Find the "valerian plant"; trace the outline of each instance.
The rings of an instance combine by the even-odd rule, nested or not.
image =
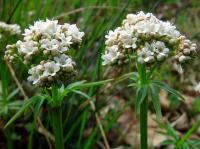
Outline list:
[[[132,77],[129,78],[134,82],[128,86],[133,86],[137,88],[135,103],[135,110],[139,113],[140,119],[141,146],[141,149],[148,149],[147,136],[147,122],[148,102],[150,97],[157,115],[160,120],[161,116],[161,110],[158,93],[158,89],[161,88],[180,98],[183,98],[180,93],[171,88],[163,82],[156,80],[155,79],[154,71],[157,70],[159,65],[163,63],[167,59],[172,58],[174,62],[178,63],[179,65],[186,62],[193,57],[196,53],[197,47],[195,43],[193,43],[178,31],[174,25],[169,22],[165,22],[160,20],[150,13],[140,12],[136,14],[128,14],[126,18],[123,22],[121,27],[117,27],[114,31],[109,31],[105,41],[106,47],[105,53],[102,57],[103,61],[103,65],[120,66],[129,62],[134,63],[136,67],[136,71]]]
[[[62,25],[58,24],[58,20],[47,20],[45,21],[37,21],[27,29],[26,28],[23,34],[23,40],[16,43],[12,45],[8,45],[5,54],[5,59],[11,62],[19,62],[24,64],[28,70],[28,76],[27,80],[40,89],[41,92],[26,101],[24,105],[8,122],[5,127],[9,125],[28,108],[31,106],[35,107],[34,111],[35,115],[34,114],[35,120],[41,107],[45,100],[47,100],[48,104],[51,114],[52,125],[55,137],[55,148],[60,149],[64,148],[63,134],[62,117],[62,102],[66,96],[70,93],[75,93],[79,94],[84,95],[81,91],[78,90],[93,86],[100,85],[112,80],[110,80],[88,83],[85,81],[81,81],[72,83],[74,79],[77,75],[76,64],[71,55],[71,50],[78,49],[84,35],[84,32],[80,32],[76,25],[77,24],[70,24],[66,23]]]

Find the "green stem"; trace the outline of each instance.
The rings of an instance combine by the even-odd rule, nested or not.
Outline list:
[[[147,131],[148,133],[147,127],[148,119],[147,121],[148,113],[148,92],[146,96],[147,97],[145,97],[140,106],[140,140],[141,138],[140,143],[141,149],[147,149],[148,147],[148,140]],[[141,86],[144,86],[148,84],[148,79],[146,70],[146,66],[143,64],[137,63],[137,67],[139,75]]]
[[[147,126],[148,120],[147,122],[148,107],[148,98],[146,97],[142,103],[140,109],[140,140],[141,138],[140,143],[141,149],[146,149],[148,148],[147,135]]]
[[[178,143],[177,142],[176,148],[178,148],[191,136],[200,126],[200,120],[198,121],[196,121],[198,122],[194,124],[189,130],[181,139]]]
[[[53,128],[55,139],[55,148],[58,149],[64,149],[63,134],[62,119],[62,111],[60,106],[56,107],[55,107],[51,109],[51,113],[52,121]]]

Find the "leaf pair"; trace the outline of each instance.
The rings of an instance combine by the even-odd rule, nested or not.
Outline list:
[[[157,117],[160,119],[162,116],[160,102],[159,98],[158,89],[163,89],[172,94],[178,98],[180,99],[184,99],[182,95],[177,91],[171,88],[166,84],[162,82],[158,81],[151,81],[153,82],[149,82],[149,84],[144,85],[136,86],[137,88],[135,104],[135,108],[137,113],[139,113],[141,105],[141,103],[145,100],[147,100],[149,94],[152,100],[153,106],[155,110]],[[133,86],[132,83],[131,86]]]

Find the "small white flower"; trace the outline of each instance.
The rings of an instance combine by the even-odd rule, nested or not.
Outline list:
[[[136,44],[137,38],[134,38],[131,34],[124,30],[123,30],[119,32],[119,40],[122,41],[124,48],[131,48],[135,49],[137,47]]]
[[[55,34],[57,32],[58,28],[58,21],[56,20],[48,20],[48,19],[45,21],[39,21],[35,22],[33,27],[30,27],[34,30],[37,31],[42,34],[46,35],[50,35],[51,36]]]
[[[167,35],[171,37],[172,38],[178,38],[180,36],[180,32],[176,30],[176,27],[172,25],[171,24],[170,22],[166,22],[160,21],[159,32],[160,35]]]
[[[43,76],[47,76],[45,77],[51,76],[55,76],[56,74],[60,69],[60,68],[59,64],[54,62],[55,61],[50,61],[52,62],[46,62],[44,65],[44,69]]]
[[[156,54],[162,54],[160,53],[165,54],[167,55],[169,53],[169,49],[166,47],[164,42],[159,41],[155,41],[151,43],[151,47],[153,48],[154,52],[158,53]]]
[[[107,33],[109,34],[105,36],[106,40],[105,42],[107,46],[111,46],[116,44],[118,42],[118,38],[119,32],[121,29],[122,28],[118,28],[113,31],[111,30]]]
[[[126,23],[131,24],[135,24],[138,20],[137,15],[133,14],[128,14],[125,21],[123,22]]]
[[[68,26],[67,35],[72,36],[72,41],[79,43],[82,41],[82,37],[84,36],[84,32],[80,32],[76,25],[77,24],[72,24],[74,25],[70,25]]]
[[[73,45],[72,38],[71,36],[67,36],[67,37],[63,34],[61,34],[59,39],[61,40],[60,43],[61,49],[59,49],[63,52],[67,51],[69,48],[72,43]]]
[[[51,51],[59,51],[60,43],[58,40],[54,39],[50,39],[46,38],[48,39],[43,39],[40,41],[41,47],[41,48]]]
[[[24,36],[24,40],[27,41],[32,40],[34,36],[34,32],[33,31],[29,29],[25,29],[24,33],[22,35]]]
[[[107,51],[106,52],[102,57],[103,61],[103,65],[106,65],[111,63],[115,60],[117,59],[120,54],[120,52],[118,52],[118,46],[116,45],[111,46],[113,47],[108,47]]]
[[[30,29],[25,29],[25,31],[23,35],[24,35],[24,40],[28,40],[27,41],[34,38],[36,36],[42,35],[43,36],[49,37],[49,38],[55,35],[59,29],[60,27],[57,20],[50,20],[46,19],[46,21],[36,21],[33,26],[32,24],[29,28]]]
[[[73,68],[73,65],[75,65],[74,61],[68,56],[64,54],[63,54],[58,57],[54,57],[54,60],[62,67],[70,68],[68,67],[72,68],[71,67]]]
[[[150,44],[146,42],[144,46],[144,47],[137,51],[138,59],[138,61],[142,63],[146,62],[149,63],[147,62],[152,62],[154,59],[154,54],[155,54]]]
[[[29,81],[34,83],[32,84],[37,84],[40,80],[42,76],[43,68],[43,66],[42,65],[38,65],[34,67],[33,66],[30,70],[29,68],[28,74],[30,74],[30,76],[26,79]]]
[[[146,21],[142,21],[138,22],[138,23],[133,26],[135,27],[133,27],[136,32],[141,34],[144,33],[148,33],[149,29],[147,26]]]
[[[33,41],[29,41],[21,42],[23,41],[18,41],[17,44],[16,43],[19,52],[24,55],[30,55],[34,54],[34,52],[38,51],[38,43]]]

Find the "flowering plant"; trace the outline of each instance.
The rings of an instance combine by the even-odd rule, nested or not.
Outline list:
[[[5,127],[9,125],[25,110],[32,105],[36,105],[40,107],[44,103],[45,99],[47,100],[51,110],[52,125],[55,137],[55,147],[58,149],[62,149],[64,148],[62,124],[62,102],[65,97],[71,92],[82,95],[86,94],[78,90],[89,87],[103,84],[112,80],[108,80],[89,83],[85,83],[85,81],[82,81],[71,83],[73,78],[77,74],[75,62],[70,54],[71,50],[78,48],[82,41],[82,37],[84,36],[84,32],[80,32],[75,24],[71,25],[66,23],[62,25],[58,24],[58,20],[47,20],[45,21],[38,21],[34,23],[35,24],[24,31],[23,36],[23,40],[16,43],[12,45],[8,45],[5,54],[5,59],[11,62],[20,61],[27,66],[29,75],[27,79],[30,83],[31,82],[42,90],[42,92],[28,100],[27,101],[22,109],[12,117]]]
[[[130,61],[134,60],[137,70],[131,78],[135,82],[128,86],[133,86],[137,88],[137,95],[135,101],[135,108],[138,113],[140,113],[140,122],[141,144],[141,149],[148,149],[147,138],[147,125],[148,99],[149,95],[151,96],[153,105],[158,117],[161,118],[161,111],[158,93],[158,88],[164,89],[178,97],[182,98],[181,94],[174,90],[164,83],[153,79],[153,73],[157,66],[163,62],[166,58],[172,57],[175,61],[175,62],[180,64],[190,59],[195,55],[197,48],[196,44],[189,40],[176,29],[176,27],[169,22],[165,22],[160,20],[150,13],[144,13],[142,11],[136,14],[128,14],[125,20],[123,21],[122,26],[117,28],[113,31],[109,31],[105,38],[106,49],[104,54],[102,56],[103,61],[103,65],[120,65],[125,64]]]

